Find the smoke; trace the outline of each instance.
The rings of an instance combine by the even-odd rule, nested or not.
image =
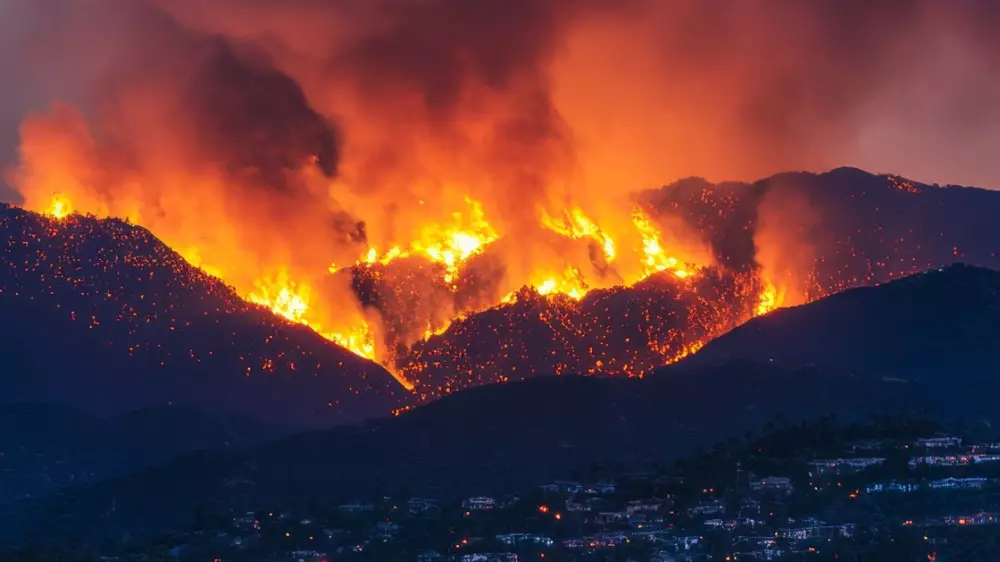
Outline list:
[[[753,241],[762,278],[774,286],[783,305],[792,306],[806,303],[814,296],[809,278],[802,273],[814,271],[817,254],[817,245],[811,233],[821,225],[821,211],[815,209],[801,193],[792,186],[780,184],[765,193],[757,209],[757,223]]]
[[[539,214],[558,217],[577,207],[629,250],[643,242],[629,239],[631,192],[680,177],[753,178],[788,169],[818,169],[853,163],[933,180],[1000,184],[991,156],[1000,142],[1000,82],[992,71],[1000,60],[1000,10],[989,0],[838,0],[706,3],[686,0],[107,0],[8,0],[0,19],[23,24],[0,37],[6,89],[0,112],[35,110],[21,125],[20,164],[10,181],[28,208],[43,209],[54,194],[65,193],[78,210],[128,217],[245,292],[267,289],[261,278],[293,279],[318,293],[309,305],[323,318],[364,314],[350,279],[329,280],[328,268],[353,263],[369,246],[383,250],[427,237],[428,225],[468,224],[473,202],[478,203],[498,242],[466,278],[478,281],[455,297],[463,302],[492,302],[545,268],[561,275],[566,262],[597,283],[614,284],[629,275],[621,259],[608,268],[594,239],[567,241],[539,228]],[[768,198],[756,240],[759,264],[774,275],[809,252],[787,254],[781,218],[796,204]],[[711,261],[697,235],[661,223],[662,238],[676,256]],[[393,328],[407,336],[437,322],[411,310],[404,325]]]
[[[987,30],[1000,21],[996,7],[988,1],[935,2],[931,0],[820,0],[816,2],[781,1],[766,3],[732,0],[722,10],[718,4],[677,1],[644,3],[643,17],[609,23],[595,21],[575,29],[568,40],[570,55],[555,70],[559,92],[556,103],[588,149],[581,159],[602,185],[618,180],[630,185],[652,185],[678,177],[701,176],[716,179],[754,179],[784,170],[825,169],[850,164],[946,182],[973,181],[1000,187],[1000,176],[982,173],[989,165],[976,141],[998,140],[997,80],[987,70],[1000,61],[997,36]],[[974,169],[953,164],[948,156],[973,151],[980,156]],[[909,152],[894,145],[912,145],[921,138],[922,150]],[[958,130],[968,136],[955,144]]]

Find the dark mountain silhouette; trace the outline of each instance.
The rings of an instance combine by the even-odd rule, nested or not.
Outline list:
[[[197,450],[239,449],[289,435],[290,429],[259,422],[250,418],[218,418],[192,408],[176,406],[151,407],[108,418],[101,418],[64,406],[40,404],[12,404],[0,406],[0,425],[6,429],[0,433],[0,503],[46,495],[60,488],[94,482],[120,476]]]
[[[247,414],[278,423],[324,426],[386,415],[405,394],[387,371],[327,341],[305,327],[292,325],[242,300],[222,282],[199,271],[142,228],[118,220],[73,216],[59,221],[3,205],[0,209],[0,230],[7,242],[0,250],[0,319],[0,402],[48,402],[69,405],[100,414],[112,414],[153,405],[184,404],[227,415]]]
[[[710,342],[697,354],[683,361],[679,367],[724,364],[733,361],[769,362],[786,367],[806,366],[847,371],[863,375],[927,381],[945,377],[955,383],[980,378],[993,379],[1000,370],[1000,272],[960,264],[890,282],[884,286],[852,289],[805,306],[780,310],[753,320]]]
[[[687,347],[718,335],[747,319],[747,311],[755,306],[753,285],[762,264],[776,282],[792,280],[811,301],[849,288],[874,285],[959,261],[972,265],[1000,269],[1000,192],[974,188],[931,186],[896,176],[872,174],[848,167],[821,173],[784,173],[753,183],[732,182],[715,184],[694,177],[639,194],[639,203],[664,224],[682,225],[702,238],[715,256],[716,264],[694,292],[681,290],[669,279],[651,279],[632,288],[592,292],[582,302],[524,298],[514,305],[496,308],[454,323],[448,331],[418,344],[401,356],[400,367],[421,393],[431,398],[473,386],[555,372],[611,374],[624,372],[645,373],[680,354]],[[758,247],[774,255],[762,257]]]
[[[832,412],[842,419],[927,409],[942,420],[964,419],[986,425],[998,422],[994,399],[998,386],[994,372],[962,359],[955,363],[963,368],[931,372],[904,380],[884,374],[887,357],[877,353],[862,353],[874,366],[847,370],[786,365],[784,361],[751,362],[724,358],[706,362],[696,358],[662,370],[644,379],[549,377],[464,391],[401,415],[360,426],[306,433],[239,453],[193,455],[117,481],[77,490],[57,500],[19,510],[18,515],[47,529],[148,531],[183,520],[199,505],[245,508],[244,500],[273,505],[306,502],[309,498],[358,499],[399,490],[442,497],[510,490],[560,477],[583,478],[592,464],[633,466],[669,461],[673,457],[729,436],[756,429],[780,412],[789,420],[814,418]],[[980,365],[997,365],[1000,347],[992,344],[1000,324],[992,321],[1000,304],[1000,273],[966,266],[956,266],[868,289],[858,289],[758,320],[733,333],[760,334],[756,343],[781,353],[829,330],[831,310],[845,326],[865,324],[859,339],[872,337],[891,353],[912,335],[941,332],[940,326],[965,326],[966,335],[979,333],[979,338],[956,337],[946,346],[922,349],[923,361],[944,366],[955,356],[970,356]],[[795,332],[770,331],[776,341],[767,341],[758,327],[795,320]],[[843,351],[819,343],[813,347],[819,359],[802,361],[816,364]],[[912,323],[900,337],[900,321]]]

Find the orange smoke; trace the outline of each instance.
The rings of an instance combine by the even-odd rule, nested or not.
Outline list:
[[[398,351],[472,313],[512,299],[524,285],[543,295],[581,299],[594,289],[633,284],[664,272],[688,283],[717,261],[704,232],[634,201],[633,192],[679,176],[749,177],[787,168],[826,167],[852,157],[852,143],[866,127],[868,103],[923,59],[909,40],[921,32],[941,40],[970,24],[964,18],[936,16],[932,2],[820,1],[762,11],[755,3],[735,2],[728,13],[685,2],[586,0],[376,0],[361,2],[97,0],[69,11],[63,26],[25,46],[38,73],[72,82],[65,95],[73,101],[27,117],[21,127],[20,165],[10,179],[26,208],[62,217],[71,212],[122,217],[146,227],[192,263],[232,285],[246,298],[390,368]],[[755,240],[762,278],[753,292],[756,315],[807,297],[801,276],[811,252],[790,245],[776,205]]]

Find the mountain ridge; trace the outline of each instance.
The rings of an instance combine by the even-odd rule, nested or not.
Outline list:
[[[6,267],[0,273],[0,314],[19,321],[0,324],[0,384],[4,402],[58,402],[106,415],[158,404],[178,403],[235,415],[249,414],[280,423],[319,426],[353,422],[384,414],[399,406],[406,394],[385,369],[329,342],[308,328],[288,322],[239,298],[227,285],[190,265],[146,230],[120,220],[73,216],[58,220],[4,206],[0,210],[0,228],[9,242],[0,252]]]

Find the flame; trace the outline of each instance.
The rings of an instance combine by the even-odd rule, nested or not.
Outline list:
[[[786,291],[778,289],[772,282],[765,278],[762,281],[762,286],[758,295],[758,301],[754,311],[754,316],[760,316],[765,315],[781,307],[785,301]]]
[[[599,243],[607,263],[613,262],[616,254],[614,240],[606,233],[578,207],[574,207],[564,212],[561,220],[556,220],[543,210],[540,217],[541,225],[567,238],[576,239],[589,238]]]
[[[42,213],[58,220],[60,220],[68,216],[74,212],[73,206],[68,197],[62,194],[57,194],[53,196],[49,205]]]
[[[297,284],[289,279],[287,271],[283,270],[273,279],[256,281],[256,290],[246,295],[248,301],[269,309],[274,313],[294,323],[298,323],[312,328],[316,333],[362,357],[371,360],[376,360],[376,349],[374,336],[367,322],[362,318],[355,319],[355,324],[343,332],[324,330],[321,325],[308,321],[312,292],[308,286]],[[405,389],[412,390],[415,386],[392,368],[387,369]]]
[[[661,234],[659,230],[641,210],[635,209],[632,214],[632,222],[642,235],[642,251],[644,256],[645,276],[664,271],[669,271],[679,278],[688,278],[692,273],[676,258],[668,255],[664,249],[661,240]]]
[[[532,285],[538,294],[543,296],[558,295],[564,295],[574,300],[579,300],[583,298],[589,290],[579,270],[569,265],[561,276],[543,276],[540,282]]]
[[[471,209],[468,221],[463,213],[458,212],[452,213],[453,225],[447,227],[433,226],[423,229],[420,240],[415,241],[412,245],[413,250],[435,263],[441,264],[445,268],[444,281],[449,284],[454,282],[458,274],[460,266],[471,257],[480,253],[490,244],[498,239],[497,233],[485,219],[482,204],[466,196],[465,200]]]
[[[397,259],[420,256],[443,267],[444,272],[442,277],[446,283],[451,284],[456,280],[462,264],[472,257],[481,253],[490,244],[498,239],[498,235],[491,225],[485,220],[482,204],[466,196],[465,200],[470,208],[468,215],[459,211],[452,212],[452,225],[429,224],[421,228],[420,236],[409,244],[408,250],[396,245],[382,254],[374,247],[370,246],[354,265],[387,265]],[[332,274],[343,269],[332,264],[328,269]]]

